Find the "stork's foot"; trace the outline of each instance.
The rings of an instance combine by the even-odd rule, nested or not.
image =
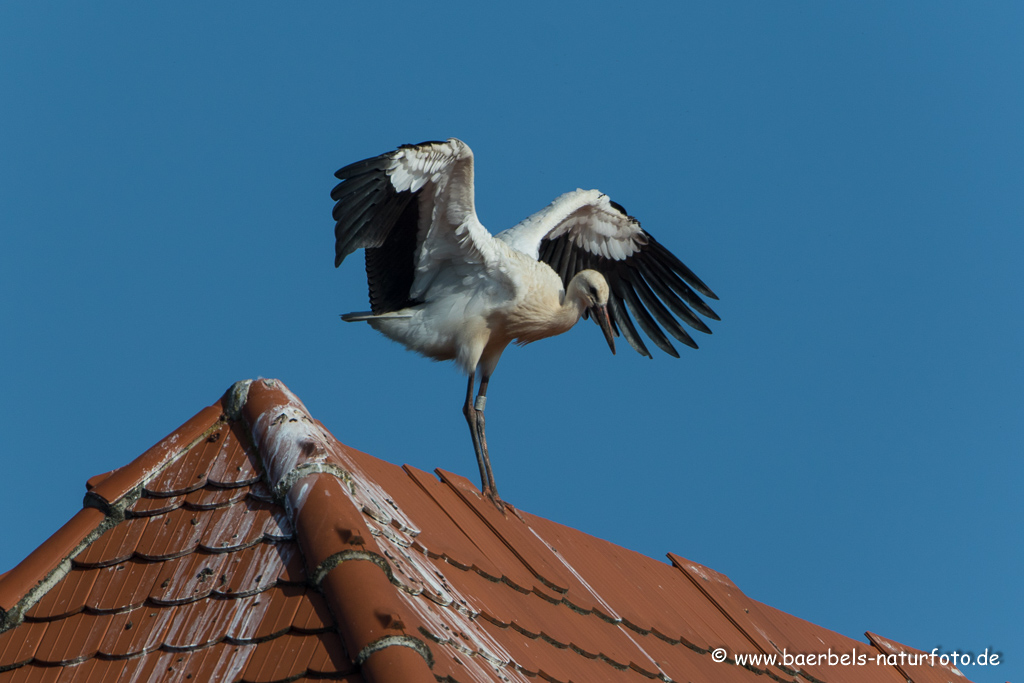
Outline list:
[[[485,486],[482,492],[495,506],[498,510],[500,512],[504,514],[505,510],[505,503],[498,495],[495,489],[488,486]]]

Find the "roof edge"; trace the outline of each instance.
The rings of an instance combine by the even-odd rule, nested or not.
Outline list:
[[[71,560],[115,523],[102,511],[92,507],[84,507],[58,530],[17,565],[0,578],[0,633],[20,624],[24,613],[71,570]]]
[[[224,412],[220,399],[217,402],[203,409],[152,447],[131,462],[124,466],[114,470],[102,478],[94,477],[90,480],[92,487],[86,495],[86,505],[93,505],[101,508],[114,506],[125,497],[189,450],[211,430],[223,418]]]

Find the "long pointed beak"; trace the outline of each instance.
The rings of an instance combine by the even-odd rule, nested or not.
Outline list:
[[[608,314],[607,305],[598,305],[590,309],[596,322],[597,322],[603,333],[613,355],[615,354],[614,334]]]

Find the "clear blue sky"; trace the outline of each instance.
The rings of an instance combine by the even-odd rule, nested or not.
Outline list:
[[[964,671],[978,682],[1023,678],[1024,323],[1020,264],[1024,251],[1024,7],[1018,2],[764,2],[668,3],[626,11],[620,3],[447,4],[442,12],[424,3],[108,3],[104,12],[82,3],[4,3],[0,8],[0,316],[3,539],[0,572],[14,565],[80,508],[85,479],[131,460],[242,378],[281,378],[342,441],[392,462],[477,475],[461,407],[465,382],[450,365],[430,363],[337,314],[367,307],[361,257],[333,269],[332,174],[339,166],[411,142],[457,136],[476,152],[478,215],[494,232],[510,226],[569,189],[598,187],[622,204],[717,291],[722,322],[680,359],[645,359],[625,348],[613,358],[593,324],[505,355],[490,387],[488,430],[500,491],[518,506],[658,558],[670,550],[723,572],[756,599],[858,639],[866,629],[917,647],[1003,652],[1002,667]]]

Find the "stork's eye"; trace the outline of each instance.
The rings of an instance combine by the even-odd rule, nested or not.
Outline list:
[[[595,287],[591,285],[589,289],[589,292],[591,295],[596,297],[597,292]]]

